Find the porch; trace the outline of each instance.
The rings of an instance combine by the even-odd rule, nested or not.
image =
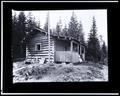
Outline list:
[[[57,47],[57,50],[55,52],[54,57],[54,61],[57,62],[66,62],[70,63],[71,61],[71,63],[80,62],[80,60],[81,58],[83,62],[85,59],[85,50],[84,46],[83,46],[78,42],[72,41],[71,40],[67,46],[66,45],[64,41],[63,45],[60,46],[64,47],[66,48],[62,48],[62,51],[60,47],[59,46],[59,51]]]
[[[67,63],[73,62],[71,63],[79,62],[79,60],[80,58],[78,53],[77,52],[65,51],[56,51],[55,54],[55,62],[69,62]]]

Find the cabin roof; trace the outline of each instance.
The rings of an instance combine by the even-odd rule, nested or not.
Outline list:
[[[86,46],[84,44],[77,40],[68,36],[52,36],[58,40],[68,41],[72,41],[72,40],[76,42],[82,44],[80,45]]]
[[[40,28],[34,27],[36,28],[34,28],[28,33],[26,35],[21,42],[24,43],[22,42],[27,42],[29,40],[35,35],[39,33],[44,33],[42,34],[48,35],[46,31]],[[77,42],[80,43],[80,44],[86,46],[83,44],[79,41],[78,40],[68,36],[61,36],[60,34],[60,36],[53,34],[51,34],[52,37],[58,40],[72,41],[72,40]]]

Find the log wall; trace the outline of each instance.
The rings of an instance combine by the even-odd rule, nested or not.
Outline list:
[[[26,53],[27,58],[31,58],[32,59],[37,58],[41,59],[42,58],[46,58],[47,62],[48,60],[49,56],[48,58],[49,54],[47,53],[49,53],[48,40],[48,36],[42,33],[43,34],[38,33],[40,34],[37,34],[34,36],[33,37],[29,42],[26,47],[27,47],[26,50],[27,48]],[[50,60],[52,62],[54,62],[54,41],[52,37],[50,39],[51,44],[50,42],[50,57],[51,55]],[[39,51],[35,50],[35,47],[37,43],[40,43],[41,44],[40,48],[41,47]]]

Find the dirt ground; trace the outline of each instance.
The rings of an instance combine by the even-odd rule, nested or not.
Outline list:
[[[59,64],[54,64],[56,63],[51,64],[45,63],[47,64],[25,64],[23,60],[22,62],[14,62],[13,65],[13,83],[28,82],[83,82],[104,81],[108,81],[108,66],[106,65],[88,63],[80,64],[75,65],[71,63],[72,64],[63,64],[65,63]]]

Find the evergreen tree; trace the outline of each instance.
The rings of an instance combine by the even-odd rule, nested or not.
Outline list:
[[[78,35],[77,36],[79,37],[77,37],[80,42],[84,44],[85,44],[84,36],[82,23],[81,20],[78,26]]]
[[[19,33],[18,32],[19,37],[18,35],[19,40],[18,38],[19,42],[18,45],[19,49],[18,47],[19,52],[17,53],[19,53],[19,57],[23,57],[21,58],[25,57],[25,46],[23,42],[24,37],[25,39],[26,33],[26,17],[24,13],[25,12],[20,12],[18,16],[18,28],[17,26]]]
[[[53,36],[57,36],[57,33],[55,28],[52,29],[52,34]]]
[[[35,21],[35,16],[34,18],[31,12],[29,12],[27,18],[27,32],[29,32],[35,27],[37,27],[37,23]]]
[[[44,32],[48,32],[48,16],[47,14],[46,22],[43,29],[46,31]]]
[[[18,36],[18,30],[17,29],[18,25],[17,27],[18,19],[16,15],[16,12],[12,17],[12,42],[11,51],[12,57],[14,60],[17,56],[17,52],[16,48],[17,50],[18,38],[17,40]]]
[[[60,23],[57,23],[56,28],[56,30],[57,36],[61,36],[61,28]]]
[[[66,25],[66,23],[62,31],[63,35],[64,36],[68,36],[68,29]]]
[[[12,53],[13,57],[12,55],[13,59],[14,59],[22,57],[26,56],[25,55],[25,54],[23,46],[23,42],[22,41],[25,36],[26,26],[26,18],[24,12],[20,12],[17,19],[16,15],[13,16],[12,21]]]
[[[75,12],[73,12],[70,20],[68,30],[68,34],[69,36],[74,38],[75,40],[77,38],[78,32],[78,25],[77,18],[74,13]]]
[[[58,23],[57,21],[56,30],[55,28],[56,32],[57,37],[58,36],[62,36],[63,35],[62,32],[62,27],[61,18]]]
[[[41,27],[40,22],[41,21],[38,21],[37,26],[39,29]]]
[[[101,48],[102,48],[103,42],[104,42],[102,38],[102,35],[99,35],[100,47]]]
[[[20,12],[18,18],[18,27],[17,27],[19,32],[20,42],[25,36],[26,24],[26,18],[24,12]]]
[[[105,44],[105,43],[104,41],[101,49],[101,61],[103,61],[107,56],[107,48]]]
[[[93,61],[96,62],[100,61],[101,54],[100,53],[100,46],[99,41],[97,37],[97,32],[96,25],[96,21],[94,17],[93,18],[92,28],[91,28],[88,40],[87,51],[87,53],[88,59]]]
[[[102,49],[104,54],[107,54],[107,49],[105,43],[106,42],[103,42]]]
[[[12,42],[13,46],[15,44],[17,44],[17,27],[18,19],[16,15],[16,12],[13,17],[12,15]]]

